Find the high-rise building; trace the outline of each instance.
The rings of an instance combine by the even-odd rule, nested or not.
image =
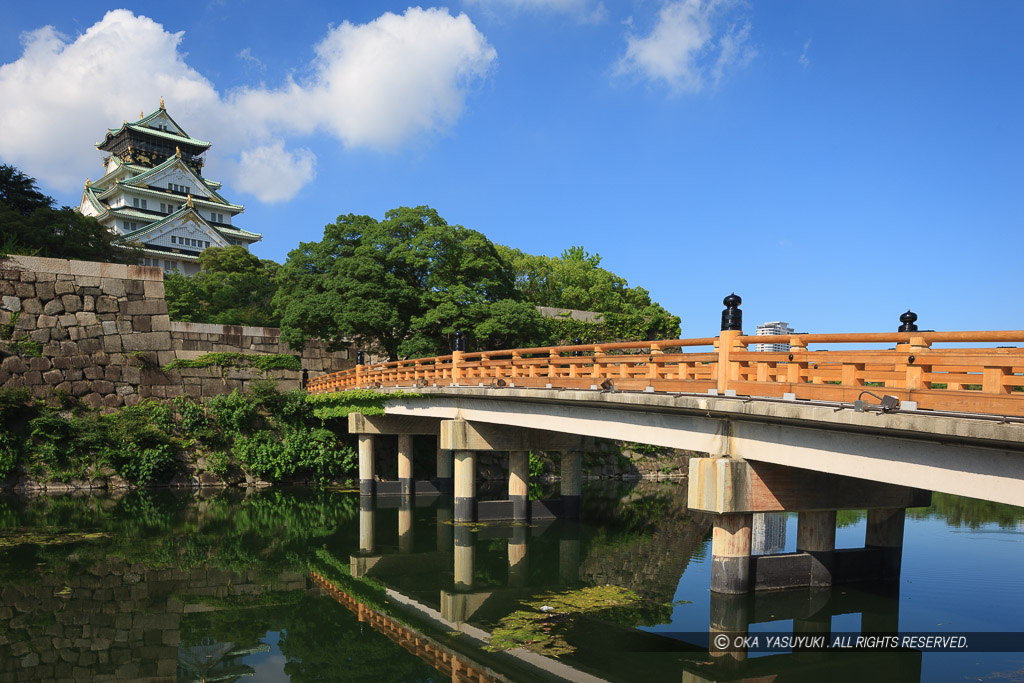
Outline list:
[[[204,248],[240,245],[246,247],[261,239],[261,235],[234,227],[234,219],[244,211],[244,206],[230,203],[219,194],[221,183],[202,177],[204,155],[211,143],[192,138],[169,116],[161,97],[159,109],[131,123],[125,121],[120,128],[110,129],[96,147],[107,154],[103,161],[104,175],[96,182],[86,181],[79,210],[82,214],[94,217],[124,240],[139,242],[143,248],[142,265],[162,267],[166,271],[192,275],[199,271],[198,256]]]
[[[783,335],[789,335],[794,333],[794,329],[789,327],[787,322],[779,321],[772,321],[757,326],[756,331],[756,336]],[[782,352],[790,350],[790,343],[775,343],[769,344],[765,343],[763,344],[754,344],[754,351],[765,352]]]

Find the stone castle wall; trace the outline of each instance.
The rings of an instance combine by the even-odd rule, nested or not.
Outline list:
[[[147,397],[168,398],[182,394],[200,398],[246,388],[252,381],[268,377],[277,380],[282,391],[299,386],[301,372],[280,370],[263,373],[255,369],[187,368],[167,372],[161,369],[175,359],[194,359],[208,352],[293,353],[282,340],[278,329],[171,322],[168,315],[162,272],[159,268],[20,256],[11,256],[0,263],[0,387],[28,387],[36,397],[63,391],[94,407],[132,405]],[[312,377],[354,366],[347,350],[330,353],[314,340],[301,354],[302,365]],[[22,339],[41,345],[41,355],[12,353],[12,343]]]

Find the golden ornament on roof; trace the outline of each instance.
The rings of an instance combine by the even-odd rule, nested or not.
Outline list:
[[[162,96],[160,98],[160,109],[165,109],[164,100]]]
[[[194,208],[193,200],[192,199],[191,194],[187,194],[187,206],[190,208]]]
[[[145,117],[144,112],[144,111],[140,110],[140,114],[139,118],[140,120]]]
[[[175,156],[180,159],[181,157],[181,151],[179,146],[176,146],[176,151]]]

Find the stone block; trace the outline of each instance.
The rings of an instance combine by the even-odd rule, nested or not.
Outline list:
[[[20,330],[31,330],[36,329],[37,325],[36,324],[37,316],[32,314],[28,314],[23,311],[19,317],[15,329]]]
[[[98,275],[74,273],[79,276],[75,279],[75,281],[79,287],[97,288],[101,286],[102,278]],[[94,263],[90,263],[90,265],[100,266],[103,264]],[[95,268],[95,272],[99,272],[99,268]],[[82,264],[87,262],[78,262]]]
[[[76,342],[83,339],[87,337],[86,329],[81,327],[75,326],[67,328],[67,332],[71,340]]]
[[[122,341],[125,351],[138,351],[149,350],[162,351],[171,349],[171,342],[169,332],[149,332],[147,333],[136,333],[123,337]]]
[[[121,306],[121,313],[127,315],[158,315],[167,314],[166,301],[162,300],[149,300],[131,301],[123,302]]]
[[[119,311],[118,301],[113,296],[99,296],[95,302],[95,311],[98,313],[115,313]]]
[[[118,353],[122,351],[121,336],[107,335],[102,338],[104,351],[108,353]]]
[[[54,282],[54,288],[55,296],[60,296],[72,294],[76,291],[75,284],[68,280],[60,280],[60,279]]]
[[[42,377],[43,381],[48,384],[54,386],[64,381],[64,373],[57,369],[53,369],[43,374]]]
[[[82,310],[82,300],[79,296],[72,294],[68,294],[61,297],[61,301],[64,307],[65,312],[70,313],[74,313]]]
[[[19,356],[9,356],[4,358],[0,366],[6,371],[13,374],[18,373],[23,373],[29,371],[29,366]]]
[[[91,386],[90,381],[81,380],[77,381],[73,381],[71,393],[75,396],[83,396],[90,392]]]
[[[151,332],[151,322],[152,316],[146,315],[136,315],[133,319],[133,326],[136,332]]]
[[[168,315],[164,314],[159,315],[153,315],[151,319],[151,328],[153,332],[165,332],[171,330],[171,324]]]
[[[80,353],[91,354],[102,350],[103,346],[99,338],[87,338],[78,342],[79,349]]]
[[[121,367],[116,365],[107,365],[104,371],[103,378],[108,381],[113,382],[119,381],[121,376]]]
[[[50,328],[40,328],[42,329],[37,329],[29,333],[30,339],[41,343],[45,343],[50,341],[51,332]]]
[[[85,404],[94,409],[99,408],[102,404],[102,396],[98,393],[89,393],[81,398],[81,402]]]
[[[67,313],[58,317],[58,321],[62,327],[66,328],[78,325],[77,324],[77,317],[72,313]]]
[[[50,282],[37,282],[35,286],[36,294],[37,297],[44,301],[48,301],[54,298],[55,294],[54,284]]]
[[[20,298],[13,295],[4,296],[0,299],[0,303],[3,309],[13,312],[21,311],[22,307],[22,303]]]
[[[82,311],[75,314],[78,324],[83,326],[100,324],[94,312]]]
[[[36,280],[36,276],[34,271],[30,270],[22,270],[20,273],[20,281],[25,282],[34,283]]]
[[[85,294],[83,297],[83,310],[89,312],[95,312],[95,305],[96,297],[92,295]]]
[[[159,299],[165,299],[165,289],[163,280],[159,281],[148,280],[144,282],[144,295],[146,298]]]
[[[27,298],[22,301],[23,310],[27,313],[38,315],[43,312],[43,306],[39,299],[35,298]]]
[[[61,299],[54,298],[46,303],[43,308],[43,313],[49,316],[52,316],[64,313],[64,308]]]
[[[66,356],[62,355],[58,355],[53,357],[51,362],[53,367],[58,369],[65,370],[72,368],[72,362],[70,358]]]
[[[37,328],[51,328],[55,326],[58,322],[58,318],[54,316],[48,315],[41,315],[37,317]]]
[[[118,333],[123,336],[130,335],[133,331],[132,323],[130,318],[118,318],[116,322],[117,324]]]
[[[158,352],[157,363],[162,367],[177,359],[177,352],[173,350],[168,351],[162,351]]]
[[[71,341],[61,342],[61,351],[62,355],[69,356],[75,355],[79,353],[77,342]]]
[[[100,394],[109,394],[115,391],[115,385],[111,382],[104,380],[97,380],[92,383],[92,390]]]
[[[101,379],[105,376],[104,369],[97,365],[91,365],[83,370],[84,377],[89,380],[94,380]]]
[[[14,283],[15,295],[23,299],[36,297],[36,292],[34,284],[25,282],[17,282],[19,283]]]
[[[97,339],[103,336],[102,324],[98,323],[94,325],[89,325],[85,327],[85,336],[88,338],[92,338]]]
[[[139,368],[131,366],[122,366],[122,374],[121,381],[136,385],[141,384],[141,372]]]
[[[47,371],[52,366],[50,359],[43,357],[33,357],[28,360],[29,368],[34,371]]]
[[[120,397],[115,394],[109,394],[104,396],[102,401],[102,405],[108,407],[118,407],[122,405],[123,401]]]
[[[88,355],[87,355],[80,352],[72,357],[72,363],[73,367],[78,369],[82,369],[90,365],[91,361]]]
[[[13,296],[15,291],[12,283],[8,281],[0,279],[0,297],[5,296]]]
[[[101,322],[102,332],[105,335],[114,335],[119,334],[117,324],[113,319],[109,321],[105,321]]]
[[[61,341],[65,340],[69,338],[69,334],[67,330],[62,326],[58,323],[56,326],[52,328],[51,333],[51,340],[56,341]]]
[[[110,359],[107,353],[103,351],[97,351],[92,354],[92,359],[93,363],[101,366],[105,366],[109,364]]]
[[[30,371],[24,374],[24,378],[26,385],[33,386],[37,386],[42,384],[42,376],[40,371]]]
[[[140,279],[129,279],[124,281],[125,295],[129,294],[144,295],[144,281]]]
[[[60,343],[52,342],[43,346],[42,355],[49,357],[60,356]]]
[[[80,381],[83,379],[83,371],[77,367],[73,367],[65,372],[66,380],[71,382]]]

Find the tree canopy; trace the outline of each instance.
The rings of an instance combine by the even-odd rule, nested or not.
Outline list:
[[[474,349],[515,346],[539,336],[543,322],[531,303],[516,290],[511,274],[493,244],[482,233],[448,223],[433,209],[423,206],[390,210],[381,222],[369,216],[345,215],[326,227],[323,241],[300,244],[283,265],[274,304],[282,319],[282,336],[292,347],[301,348],[313,335],[333,346],[340,346],[351,340],[378,345],[392,359],[440,354],[448,351],[448,337],[458,330],[465,331]]]
[[[54,200],[38,190],[35,180],[9,165],[0,165],[0,252],[49,257],[106,262],[139,263],[140,251],[135,247],[118,243],[115,235],[94,218],[85,216],[69,207],[55,208]]]
[[[211,247],[202,251],[198,257],[201,269],[193,278],[176,273],[165,274],[165,288],[169,314],[173,321],[277,327],[279,322],[271,303],[277,287],[277,274],[281,266],[274,261],[259,258],[241,246],[233,245],[225,248]]]

